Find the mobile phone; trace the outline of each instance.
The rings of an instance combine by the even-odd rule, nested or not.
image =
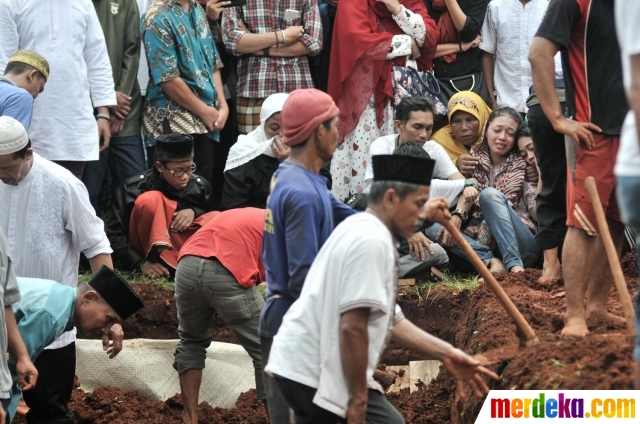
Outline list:
[[[300,17],[300,13],[298,10],[292,9],[286,9],[285,12],[284,19],[287,21],[291,20],[292,21]]]
[[[226,7],[241,7],[246,5],[247,1],[248,0],[231,0],[229,5]]]

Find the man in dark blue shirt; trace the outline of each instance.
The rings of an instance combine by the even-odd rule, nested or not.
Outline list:
[[[285,144],[292,148],[288,160],[282,163],[273,175],[267,206],[262,254],[268,284],[266,304],[261,313],[259,332],[261,337],[262,363],[267,364],[272,342],[288,309],[299,296],[308,271],[318,252],[337,224],[355,211],[336,199],[327,188],[325,178],[319,175],[323,163],[331,158],[337,146],[339,110],[329,95],[315,89],[294,90],[285,103],[281,113],[282,131]],[[289,423],[289,412],[287,403],[277,391],[270,376],[264,376],[270,419],[272,424]]]

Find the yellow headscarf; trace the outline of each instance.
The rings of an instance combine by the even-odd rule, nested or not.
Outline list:
[[[470,91],[461,91],[452,96],[448,104],[448,112],[447,114],[449,121],[455,112],[459,111],[463,111],[468,113],[475,117],[479,122],[477,137],[473,145],[479,144],[482,140],[482,132],[486,122],[491,112],[491,110],[480,96]],[[455,139],[450,124],[433,133],[432,139],[440,144],[445,150],[455,165],[460,155],[469,154],[470,148]]]

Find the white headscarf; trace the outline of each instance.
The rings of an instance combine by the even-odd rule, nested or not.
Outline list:
[[[242,165],[263,154],[271,157],[275,157],[271,147],[273,139],[266,139],[265,124],[268,119],[275,114],[281,112],[284,104],[289,95],[285,93],[276,93],[266,98],[262,106],[260,114],[261,125],[250,133],[246,135],[240,135],[237,141],[231,148],[229,152],[224,171],[232,169]]]

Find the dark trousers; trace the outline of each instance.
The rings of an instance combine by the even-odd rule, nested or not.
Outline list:
[[[75,176],[79,179],[82,179],[86,162],[84,161],[79,161],[55,160],[53,162],[59,165],[68,170]]]
[[[294,411],[296,424],[326,424],[347,423],[346,419],[320,407],[312,402],[317,390],[313,388],[291,380],[277,376],[275,380],[282,394]],[[369,389],[367,406],[366,419],[366,424],[404,424],[405,422],[401,415],[382,393],[373,389]]]
[[[28,424],[75,424],[74,416],[68,405],[71,398],[75,373],[76,359],[75,342],[60,349],[44,350],[34,362],[39,374],[37,384],[33,389],[23,392],[23,398],[30,409],[26,416]]]
[[[535,239],[541,249],[546,250],[561,246],[564,240],[567,229],[566,222],[566,183],[567,171],[564,135],[556,132],[548,119],[544,114],[540,105],[533,105],[528,112],[528,121],[532,134],[537,162],[543,184],[542,191],[536,196],[536,203],[538,219],[538,232]],[[564,110],[564,102],[561,106]]]
[[[101,152],[99,160],[86,162],[82,180],[89,193],[90,200],[95,210],[98,211],[98,203],[100,196],[100,192],[103,187],[103,182],[108,170],[111,184],[106,187],[111,193],[125,180],[130,177],[146,170],[142,140],[141,136],[126,136],[124,137],[112,137],[108,148]]]
[[[210,198],[210,205],[214,210],[219,209],[220,202],[222,197],[223,179],[222,172],[216,172],[216,158],[219,148],[219,142],[214,141],[205,134],[193,134],[194,142],[194,162],[197,167],[196,173],[207,181],[212,186],[212,192]]]
[[[273,377],[263,371],[263,379],[266,395],[269,420],[270,424],[288,424],[291,422],[290,417],[290,409],[288,404],[275,381]],[[268,362],[271,348],[274,338],[260,337],[261,349],[261,362],[264,368]]]

